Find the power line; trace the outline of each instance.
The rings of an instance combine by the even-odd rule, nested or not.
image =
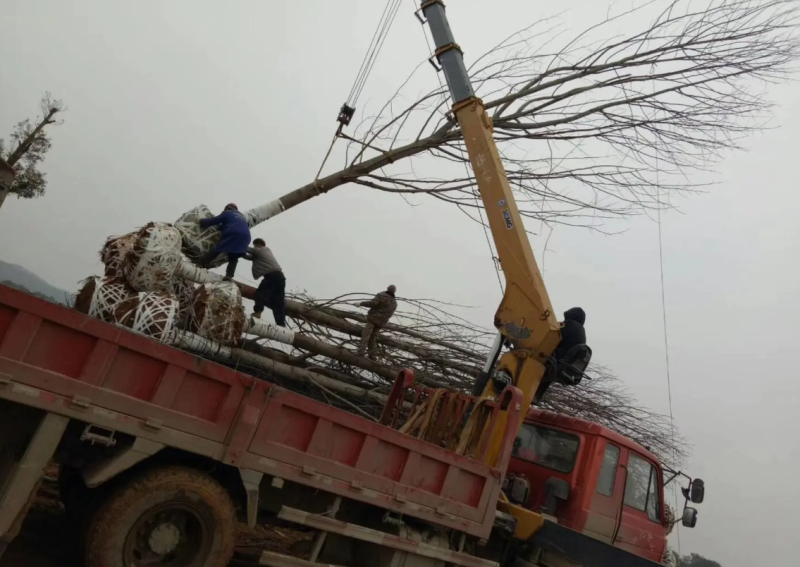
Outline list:
[[[656,176],[657,210],[658,242],[659,252],[660,276],[663,330],[667,386],[670,423],[673,448],[677,458],[677,449],[675,446],[675,432],[672,395],[669,350],[667,317],[666,310],[665,281],[664,272],[663,249],[660,188],[660,169],[658,155],[656,152]],[[678,554],[681,556],[680,525],[676,525],[676,535],[678,547]],[[677,514],[678,506],[678,497],[677,490],[675,490],[675,511]]]

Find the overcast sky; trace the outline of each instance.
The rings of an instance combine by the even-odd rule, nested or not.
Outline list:
[[[279,2],[3,0],[0,24],[0,137],[18,120],[37,114],[39,97],[48,89],[68,104],[64,125],[51,131],[54,144],[45,166],[50,184],[45,198],[33,201],[8,200],[0,213],[0,259],[25,266],[57,286],[74,291],[79,280],[101,271],[96,254],[107,235],[125,233],[151,220],[170,221],[201,202],[216,210],[233,199],[244,209],[264,203],[312,180],[334,132],[336,111],[346,97],[384,3],[361,0]],[[677,202],[681,210],[664,215],[664,260],[674,414],[680,431],[694,444],[688,472],[705,479],[708,487],[696,530],[680,530],[682,553],[698,552],[731,567],[795,565],[800,485],[798,349],[800,304],[800,240],[797,139],[800,128],[800,84],[769,88],[777,105],[771,129],[746,141],[749,151],[728,156],[718,168],[717,187]],[[454,209],[428,199],[414,199],[411,206],[400,198],[348,185],[256,227],[253,234],[266,239],[286,271],[289,287],[323,298],[356,291],[375,292],[394,282],[403,296],[435,298],[472,306],[468,318],[489,327],[501,294],[482,230]],[[580,229],[557,228],[549,241],[544,277],[558,312],[579,304],[587,311],[587,330],[596,360],[614,370],[646,406],[668,412],[659,276],[657,224],[643,217],[612,226],[623,234],[606,236]],[[453,0],[447,4],[454,32],[468,61],[519,27],[563,9],[562,20],[576,33],[605,14],[605,0],[566,0],[556,3],[508,0]],[[400,13],[365,91],[363,105],[382,103],[429,52],[409,2]],[[438,81],[432,69],[420,79],[431,89]],[[534,248],[541,261],[542,240],[533,238]]]

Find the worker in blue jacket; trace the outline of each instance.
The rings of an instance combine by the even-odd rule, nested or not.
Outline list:
[[[227,263],[225,281],[231,281],[235,274],[235,270],[239,259],[245,256],[251,241],[250,229],[245,215],[240,212],[236,204],[232,203],[226,205],[223,212],[216,217],[200,219],[199,224],[204,229],[214,226],[218,226],[221,234],[218,243],[213,249],[199,260],[200,267],[209,267],[216,258],[223,253],[227,255]]]

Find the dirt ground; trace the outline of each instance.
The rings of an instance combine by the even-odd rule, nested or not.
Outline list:
[[[74,541],[63,506],[59,499],[55,478],[56,470],[48,469],[45,479],[35,501],[28,514],[19,535],[8,548],[0,561],[0,567],[82,567],[82,561]],[[283,527],[259,526],[249,530],[246,525],[240,525],[237,552],[229,567],[244,567],[257,565],[257,559],[261,552],[265,550],[288,554],[291,548],[310,547],[312,534],[294,531]]]

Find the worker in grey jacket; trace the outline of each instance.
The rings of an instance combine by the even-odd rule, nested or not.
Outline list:
[[[265,306],[272,310],[275,322],[278,326],[285,327],[285,288],[286,280],[281,268],[271,250],[267,247],[263,239],[258,238],[253,241],[253,247],[249,247],[245,259],[252,261],[252,274],[254,279],[262,279],[256,291],[255,304],[253,317],[260,319]]]

